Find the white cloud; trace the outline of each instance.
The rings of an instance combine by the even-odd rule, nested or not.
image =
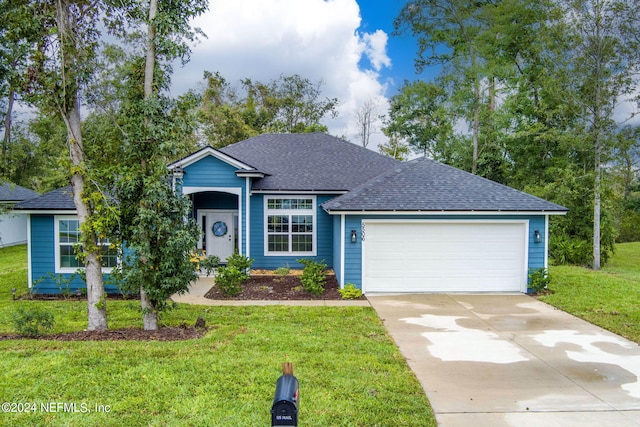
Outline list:
[[[346,136],[355,142],[355,116],[366,100],[375,99],[386,106],[385,87],[379,80],[379,71],[384,67],[391,67],[391,62],[386,53],[387,34],[380,30],[370,33],[358,33],[360,22],[359,6],[355,0],[216,0],[211,2],[209,12],[195,20],[193,25],[202,29],[208,36],[192,49],[191,62],[184,68],[175,67],[173,79],[175,93],[182,93],[201,84],[203,71],[219,71],[230,83],[237,84],[243,77],[266,82],[284,75],[297,74],[314,82],[323,81],[322,96],[340,100],[339,118],[324,121],[331,133]],[[361,60],[365,55],[372,69],[362,69]]]
[[[367,46],[366,54],[376,71],[380,71],[383,66],[390,67],[392,63],[386,53],[386,47],[388,39],[388,35],[382,30],[377,30],[371,34],[364,34],[362,38]]]

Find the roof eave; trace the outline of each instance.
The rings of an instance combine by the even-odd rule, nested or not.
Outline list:
[[[506,210],[370,210],[362,209],[358,210],[354,209],[324,209],[329,215],[354,215],[358,214],[379,215],[493,215],[502,216],[515,215],[519,216],[542,215],[566,215],[568,210],[563,211],[541,210],[524,210],[520,211]]]
[[[259,171],[251,170],[236,170],[235,172],[236,176],[240,177],[259,178],[263,178],[268,175],[267,174]]]
[[[23,209],[17,208],[12,211],[14,212],[26,214],[42,214],[51,215],[51,214],[58,215],[73,215],[77,214],[77,209],[36,209],[31,208]]]

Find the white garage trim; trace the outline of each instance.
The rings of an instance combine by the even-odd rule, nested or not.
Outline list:
[[[362,221],[363,227],[362,252],[362,292],[526,292],[527,282],[529,231],[529,220],[455,220],[367,219]]]

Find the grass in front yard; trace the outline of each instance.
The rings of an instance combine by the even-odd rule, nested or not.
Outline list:
[[[373,310],[367,307],[289,307],[285,306],[217,307],[180,305],[162,318],[165,325],[193,324],[200,315],[211,328],[203,339],[177,342],[133,341],[95,342],[65,342],[49,340],[0,340],[0,400],[17,404],[36,403],[34,412],[0,413],[0,425],[133,426],[146,425],[195,426],[249,426],[270,425],[270,409],[282,362],[293,361],[300,386],[300,426],[435,426],[436,422],[423,391]],[[26,284],[26,273],[19,264],[26,261],[23,248],[0,249],[0,334],[11,332],[10,317],[16,306],[41,305],[55,314],[57,332],[78,330],[86,327],[86,303],[74,301],[12,301],[10,288]],[[140,326],[136,301],[107,301],[110,328]]]
[[[539,297],[543,301],[640,344],[640,242],[616,244],[616,252],[607,265],[600,271],[574,266],[554,266],[550,268],[552,281],[549,287],[556,293]]]

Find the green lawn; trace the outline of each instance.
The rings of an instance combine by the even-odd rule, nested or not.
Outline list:
[[[203,339],[177,342],[63,342],[48,340],[0,340],[0,402],[16,403],[13,408],[32,411],[19,413],[0,413],[0,425],[129,426],[270,426],[270,408],[283,361],[293,362],[300,385],[300,426],[436,426],[435,420],[423,391],[373,310],[367,307],[211,307],[179,305],[162,319],[165,325],[193,324],[198,316],[203,316],[212,328]],[[0,248],[0,334],[12,332],[11,316],[16,307],[41,306],[55,314],[57,331],[81,330],[86,326],[86,303],[70,301],[12,301],[11,287],[26,293],[26,256],[24,247]],[[108,301],[110,328],[140,326],[136,303],[129,301]]]
[[[554,266],[549,269],[553,281],[548,287],[556,293],[539,298],[552,305],[636,342],[640,344],[640,242],[616,244],[616,252],[607,265],[600,271],[593,271],[589,269],[573,266]]]

